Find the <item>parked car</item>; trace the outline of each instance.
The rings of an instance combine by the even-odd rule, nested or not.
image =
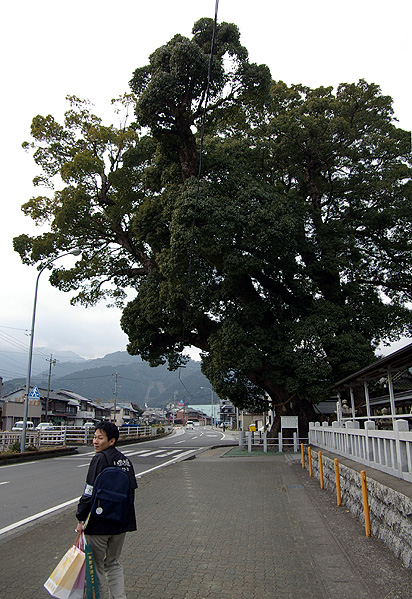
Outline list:
[[[52,430],[55,428],[53,424],[51,423],[46,422],[42,422],[36,426],[36,429],[37,431]]]
[[[23,431],[24,421],[16,421],[14,425],[11,430],[14,431]],[[34,423],[31,421],[26,421],[26,430],[34,430]]]
[[[187,429],[194,429],[194,425],[193,421],[189,420],[188,420],[185,425]]]
[[[85,423],[84,423],[82,427],[84,429],[88,429],[93,428],[95,427],[95,423],[90,421]]]

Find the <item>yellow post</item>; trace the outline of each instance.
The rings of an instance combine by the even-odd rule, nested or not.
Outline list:
[[[320,484],[320,488],[323,489],[324,489],[323,467],[322,456],[322,454],[320,450],[318,453],[319,462],[319,466]]]
[[[334,460],[335,472],[336,484],[337,504],[339,506],[341,506],[341,491],[340,484],[339,465],[338,460],[336,457]]]
[[[368,495],[367,484],[365,471],[361,471],[362,492],[363,500],[364,511],[365,523],[365,531],[366,537],[370,537],[371,535],[370,512],[369,513]]]
[[[308,457],[309,471],[309,475],[311,478],[313,474],[312,469],[312,463],[311,452],[311,448],[312,447],[308,446]]]
[[[304,449],[304,445],[305,444],[301,443],[301,452],[302,462],[302,466],[303,470],[305,468],[305,464]]]

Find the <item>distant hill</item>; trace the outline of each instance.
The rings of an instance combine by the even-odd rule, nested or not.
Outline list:
[[[16,378],[25,377],[27,370],[28,348],[16,345],[15,349],[10,349],[10,346],[6,347],[0,346],[0,375],[4,381]],[[48,369],[48,361],[52,352],[53,359],[57,359],[60,367],[68,362],[71,364],[79,364],[83,362],[88,363],[86,360],[74,352],[70,351],[50,351],[40,347],[36,347],[33,353],[32,362],[32,373],[36,374]]]
[[[200,363],[192,360],[185,367],[171,373],[166,366],[151,367],[139,357],[131,356],[126,352],[118,352],[93,360],[82,360],[71,362],[57,362],[52,369],[51,389],[56,390],[62,388],[76,392],[90,399],[108,401],[114,398],[115,381],[117,377],[117,401],[134,402],[142,407],[146,404],[150,407],[159,407],[182,400],[187,404],[202,405],[210,403],[210,392],[200,387],[211,387],[208,379],[201,373]],[[20,377],[3,382],[2,396],[25,384],[25,379]],[[48,377],[48,369],[42,374],[31,378],[31,383],[43,387],[47,387]]]

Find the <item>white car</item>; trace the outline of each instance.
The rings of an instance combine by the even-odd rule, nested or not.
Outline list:
[[[24,421],[16,421],[14,425],[11,430],[14,431],[23,431]],[[26,430],[34,430],[34,423],[31,421],[26,421]]]
[[[194,425],[193,421],[189,420],[188,420],[185,425],[186,429],[194,429]]]
[[[90,430],[90,429],[95,427],[95,423],[93,422],[87,422],[81,427],[84,429]]]
[[[54,429],[54,425],[50,423],[46,422],[42,422],[36,426],[36,429],[37,431],[52,430]]]

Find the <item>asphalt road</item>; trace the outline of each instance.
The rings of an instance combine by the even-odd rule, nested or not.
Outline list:
[[[30,462],[0,466],[0,536],[26,523],[60,510],[68,505],[76,503],[83,490],[87,469],[94,452],[91,447],[79,447],[79,454]],[[145,476],[158,469],[174,462],[183,460],[195,455],[207,447],[233,443],[233,437],[209,427],[197,427],[193,430],[177,429],[172,435],[165,438],[121,446],[118,448],[132,461],[137,477]]]

